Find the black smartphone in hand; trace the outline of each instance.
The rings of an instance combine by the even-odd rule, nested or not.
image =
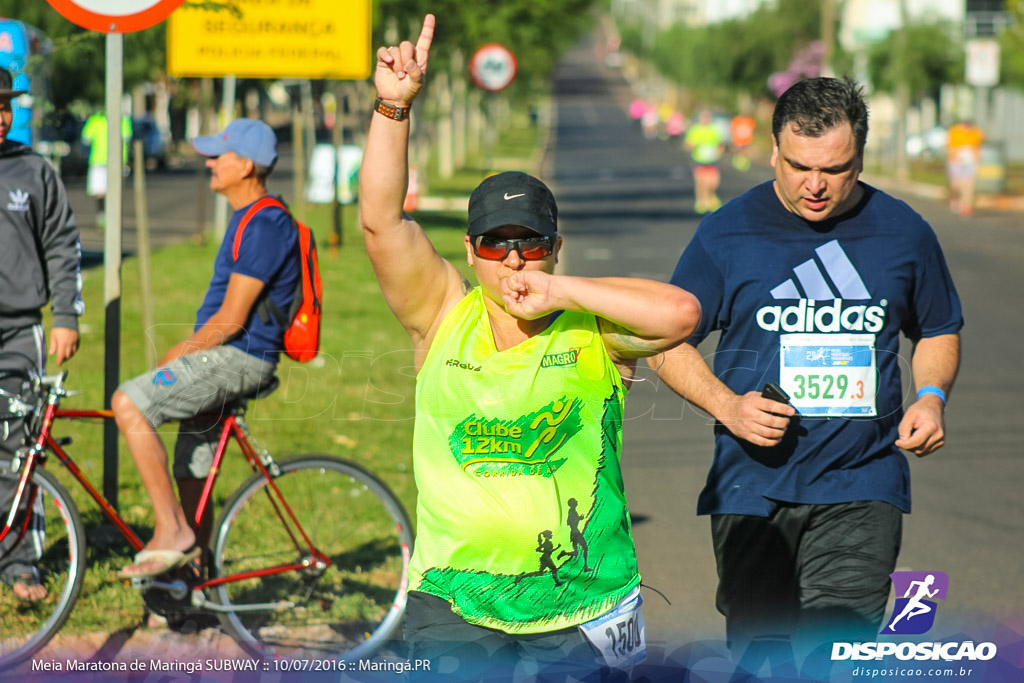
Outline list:
[[[770,382],[765,385],[761,393],[762,397],[782,403],[788,404],[790,401],[790,397],[782,388],[778,383]]]

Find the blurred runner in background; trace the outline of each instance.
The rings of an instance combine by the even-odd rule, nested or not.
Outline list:
[[[724,143],[721,131],[712,124],[712,115],[710,110],[704,109],[699,112],[697,123],[688,130],[684,139],[684,145],[691,155],[696,198],[695,209],[697,213],[702,214],[712,212],[720,208],[722,203],[716,193],[720,182],[720,171],[717,165],[724,151]]]
[[[732,161],[733,167],[740,171],[746,171],[750,169],[751,163],[749,156],[749,147],[754,140],[755,121],[752,116],[741,114],[734,117],[731,121],[731,143],[733,147],[733,154]]]
[[[967,120],[956,124],[950,128],[948,139],[948,162],[947,167],[950,186],[950,206],[952,211],[968,218],[973,213],[975,186],[980,160],[981,146],[985,139],[981,131],[972,121]]]

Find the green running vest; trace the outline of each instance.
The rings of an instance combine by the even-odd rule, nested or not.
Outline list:
[[[607,352],[594,315],[563,311],[545,331],[506,351],[496,351],[482,292],[477,286],[448,314],[438,331],[417,378],[414,467],[418,490],[416,543],[410,569],[410,588],[441,597],[467,622],[512,633],[540,633],[578,625],[607,612],[640,583],[620,465],[622,415],[625,390],[618,371]]]

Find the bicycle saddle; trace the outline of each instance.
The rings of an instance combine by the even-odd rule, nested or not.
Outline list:
[[[273,393],[280,385],[280,380],[277,376],[273,376],[270,381],[260,386],[254,391],[248,394],[239,397],[238,401],[246,401],[264,398]]]

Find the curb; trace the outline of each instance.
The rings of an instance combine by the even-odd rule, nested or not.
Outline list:
[[[469,197],[450,197],[420,196],[417,201],[415,212],[426,211],[437,211],[441,212],[458,211],[464,212],[468,211],[468,207]]]
[[[891,193],[909,195],[920,198],[938,201],[946,201],[949,197],[949,192],[947,186],[911,181],[901,181],[892,177],[863,174],[861,178],[870,184]],[[975,196],[974,209],[988,209],[1007,212],[1024,212],[1024,196],[984,194],[980,193]]]

